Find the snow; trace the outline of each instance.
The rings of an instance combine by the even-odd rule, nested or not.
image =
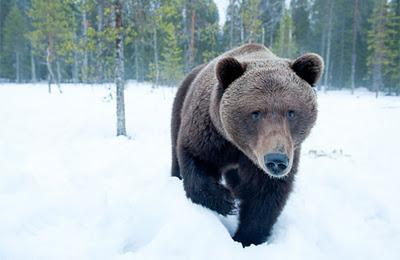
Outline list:
[[[229,231],[234,229],[234,219],[223,219],[207,209],[192,203],[186,198],[180,180],[169,177],[170,163],[170,112],[175,89],[161,88],[153,90],[149,85],[130,82],[126,92],[127,130],[131,137],[115,137],[115,103],[110,98],[108,89],[113,86],[63,85],[63,95],[55,92],[49,95],[45,84],[29,85],[1,84],[0,92],[0,259],[308,259],[400,259],[400,197],[398,193],[400,177],[397,167],[400,123],[400,97],[382,97],[375,99],[373,94],[358,90],[354,96],[342,91],[319,93],[319,117],[316,126],[303,146],[302,156],[294,190],[274,229],[271,239],[262,245],[245,248],[231,239]]]

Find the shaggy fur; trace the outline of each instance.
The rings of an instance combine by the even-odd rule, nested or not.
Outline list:
[[[239,216],[239,227],[233,238],[245,246],[263,243],[270,234],[272,227],[283,208],[292,188],[294,177],[298,166],[301,144],[308,135],[315,122],[317,114],[316,97],[312,87],[319,78],[323,69],[322,59],[317,54],[306,54],[293,61],[277,57],[264,46],[255,44],[248,44],[223,54],[207,64],[195,68],[182,83],[175,98],[172,119],[172,175],[183,179],[184,188],[187,196],[195,203],[202,205],[223,215],[235,213],[234,198],[240,200]],[[286,154],[289,160],[289,166],[282,176],[275,176],[266,167],[265,154],[278,153]],[[226,177],[228,187],[221,186],[220,181],[222,174]]]

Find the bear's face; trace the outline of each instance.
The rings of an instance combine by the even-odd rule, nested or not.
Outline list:
[[[307,59],[301,57],[293,62],[282,60],[277,61],[273,68],[264,68],[255,64],[242,64],[233,58],[225,58],[217,64],[216,72],[220,85],[224,90],[220,101],[219,112],[222,125],[225,133],[230,140],[234,144],[252,160],[259,168],[272,177],[282,177],[288,174],[292,167],[294,151],[304,140],[308,135],[316,120],[317,114],[316,96],[312,86],[319,78],[323,67],[322,60],[319,56],[312,54],[307,54],[312,56]],[[295,64],[299,60],[307,64]]]

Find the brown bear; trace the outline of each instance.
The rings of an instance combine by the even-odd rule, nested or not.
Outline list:
[[[305,54],[294,60],[285,59],[278,57],[265,47],[257,44],[247,44],[222,54],[207,64],[199,65],[185,78],[177,92],[173,105],[172,122],[172,175],[183,179],[183,183],[186,194],[193,202],[202,205],[223,215],[232,214],[239,210],[239,226],[233,238],[244,246],[263,243],[268,237],[289,196],[298,166],[301,146],[316,121],[317,109],[316,95],[313,87],[322,74],[323,62],[319,54]],[[240,202],[237,210],[235,206],[235,199]],[[224,176],[226,185],[220,181]]]

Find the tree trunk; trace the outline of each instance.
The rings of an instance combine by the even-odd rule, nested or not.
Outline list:
[[[123,48],[123,35],[122,28],[123,30],[122,19],[122,5],[120,0],[116,0],[114,5],[115,11],[115,29],[117,33],[116,42],[116,47],[115,70],[116,96],[116,100],[117,112],[116,110],[117,118],[117,136],[122,135],[126,136],[125,117],[124,92],[124,71]]]
[[[20,54],[17,50],[15,53],[16,57],[16,82],[19,83],[21,82],[20,73]]]
[[[48,75],[48,93],[51,94],[52,90],[51,89],[52,77],[50,73]]]
[[[134,59],[135,65],[135,77],[138,82],[139,82],[140,78],[139,80],[139,53],[137,40],[135,40],[134,43],[134,51],[135,55]]]
[[[285,29],[283,29],[279,36],[280,36],[280,45],[281,55],[283,55],[286,42],[284,41],[285,35]],[[284,28],[284,21],[285,1],[280,1],[282,2],[281,5],[282,3],[280,18],[281,16],[281,23],[283,24],[282,28]]]
[[[154,85],[157,86],[159,82],[159,64],[157,40],[157,28],[158,27],[154,26],[153,31],[153,40],[154,54],[155,72],[156,73]]]
[[[376,62],[378,63],[374,63],[373,68],[373,88],[375,92],[375,97],[377,98],[379,95],[380,88],[382,84],[382,67],[380,63],[381,62]],[[377,57],[375,57],[379,60],[381,58]]]
[[[191,3],[191,26],[189,50],[189,65],[190,69],[192,69],[194,65],[195,53],[195,28],[196,16],[196,12],[194,4],[195,0],[192,0]]]
[[[234,21],[234,15],[233,13],[230,19],[229,38],[230,36],[229,42],[229,46],[231,50],[233,47],[233,37]],[[230,1],[229,5],[233,7],[231,8],[234,8],[233,5],[234,4],[232,0],[230,0]]]
[[[265,30],[263,25],[262,28],[262,40],[261,41],[262,45],[265,45]]]
[[[323,25],[321,36],[320,53],[320,54],[324,59],[326,62],[326,44],[327,26],[328,28],[327,24],[328,24],[324,18]],[[324,5],[323,12],[326,13],[326,9],[327,5]],[[322,86],[322,84],[320,84],[318,85],[320,91]],[[324,76],[326,75],[326,71],[325,69]],[[321,83],[322,83],[322,79],[321,78]]]
[[[30,51],[31,61],[31,82],[37,82],[36,69],[36,67],[34,55],[32,47]]]
[[[273,37],[273,33],[269,33],[269,46],[268,47],[272,48],[274,39]]]
[[[327,39],[326,59],[326,66],[324,78],[324,82],[325,92],[328,88],[329,81],[330,75],[330,57],[332,36],[332,32],[333,8],[333,1],[330,1],[329,4],[328,32]]]
[[[52,70],[50,57],[49,52],[49,50],[47,50],[47,57],[46,61],[48,72],[48,92],[51,93],[51,85],[54,79],[54,74]]]
[[[49,46],[47,49],[47,54],[46,63],[48,71],[48,92],[51,93],[51,85],[54,78],[54,76],[51,65],[51,51]]]
[[[57,56],[56,62],[57,76],[57,80],[59,83],[62,82],[61,70],[60,61],[59,63],[59,59]]]
[[[74,48],[73,55],[73,59],[72,76],[72,82],[74,83],[78,83],[79,79],[78,80],[79,74],[79,68],[78,53],[77,48]],[[77,33],[78,32],[74,31],[74,40],[73,38],[74,44],[78,45],[78,38]]]
[[[84,0],[82,1],[83,9],[82,17],[83,21],[83,34],[84,50],[84,54],[82,68],[82,76],[83,82],[87,82],[88,80],[88,57],[87,44],[88,38],[87,34],[88,28],[87,14],[86,9],[86,0]]]
[[[356,50],[357,44],[357,36],[359,20],[359,0],[354,0],[353,20],[352,42],[352,51],[351,70],[351,74],[350,78],[351,84],[351,94],[354,94],[355,84],[355,72],[357,57],[357,48]]]
[[[103,66],[102,52],[103,50],[103,41],[99,39],[97,46],[96,62],[97,74],[97,83],[101,82],[102,83],[104,78],[103,73],[104,75]],[[97,11],[98,15],[97,26],[97,32],[100,33],[103,31],[103,20],[104,9],[103,0],[98,0],[97,3],[98,6]]]
[[[249,18],[251,19],[249,25],[248,29],[247,27],[248,34],[247,39],[248,37],[248,43],[252,43],[253,42],[254,26],[254,22],[255,18],[253,17]]]
[[[188,17],[189,3],[188,1],[184,1],[184,3],[182,13],[182,21],[183,27],[182,25],[183,31],[183,36],[184,56],[184,61],[183,59],[184,65],[184,71],[185,73],[189,73],[190,72],[190,68],[189,59],[190,55],[189,51],[190,51],[189,45],[190,37],[188,22]]]
[[[346,21],[342,20],[340,26],[340,54],[339,65],[337,69],[339,69],[338,78],[337,82],[336,83],[338,88],[341,89],[344,85],[345,80],[344,79],[345,75],[344,77],[345,58],[344,56],[345,42],[344,44],[345,38],[345,22]],[[331,66],[332,68],[334,67],[332,66]]]
[[[51,93],[51,84],[53,80],[57,83],[56,84],[58,87],[59,92],[62,93],[61,87],[59,83],[55,77],[52,69],[53,51],[53,38],[51,34],[49,34],[48,37],[48,43],[47,52],[46,63],[48,71],[49,77],[48,76],[49,80],[48,87],[49,93]]]
[[[78,60],[78,54],[76,50],[74,50],[73,58],[74,57],[72,72],[72,77],[73,83],[78,83],[79,81],[78,76],[79,72],[78,74],[79,67]]]
[[[244,25],[241,17],[240,21],[241,19],[240,24],[240,38],[241,44],[243,44],[245,39],[243,38],[245,38],[244,33]]]
[[[321,37],[320,52],[321,56],[325,58],[323,59],[326,59],[325,53],[326,49],[326,27],[328,26],[324,25],[324,29],[322,31]]]

